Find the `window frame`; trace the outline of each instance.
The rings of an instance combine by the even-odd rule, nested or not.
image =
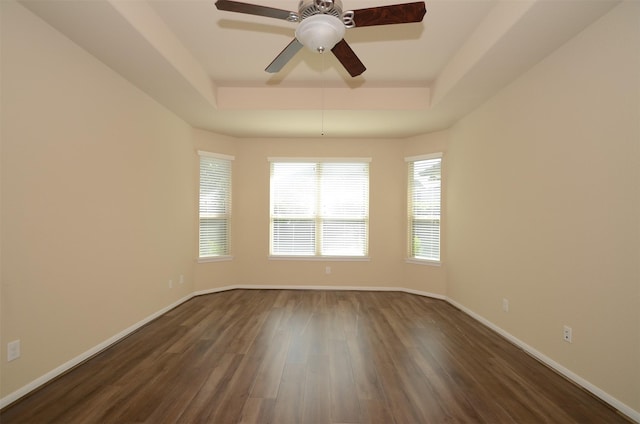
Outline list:
[[[305,158],[295,157],[269,157],[269,193],[269,260],[332,261],[369,261],[369,228],[370,206],[370,192],[371,158],[355,157],[327,158],[319,157]],[[364,255],[321,255],[322,233],[319,229],[323,226],[321,222],[335,220],[346,221],[350,219],[326,216],[322,214],[322,202],[317,202],[314,214],[309,216],[308,220],[313,220],[315,229],[314,236],[314,254],[273,254],[274,234],[274,221],[279,218],[273,214],[274,187],[272,182],[273,172],[273,166],[277,163],[306,163],[320,165],[344,163],[355,164],[362,164],[367,166],[367,177],[365,203],[365,217],[355,221],[364,223],[364,236],[365,250]],[[320,175],[316,173],[316,183],[315,190],[320,192]]]
[[[424,265],[440,266],[442,263],[442,231],[443,189],[442,169],[444,162],[444,154],[440,152],[408,157],[405,158],[407,174],[407,236],[406,253],[407,255],[406,262]],[[439,212],[437,220],[438,222],[438,258],[433,258],[421,257],[415,256],[415,251],[413,243],[414,236],[413,223],[417,220],[423,221],[427,218],[415,218],[413,212],[413,195],[412,166],[417,162],[426,161],[435,159],[440,159],[440,183],[438,205]]]
[[[198,170],[198,187],[199,191],[198,202],[198,263],[215,262],[229,260],[233,259],[232,253],[232,193],[233,163],[234,157],[229,155],[222,154],[198,150],[198,161],[199,165]],[[207,158],[219,161],[226,161],[228,166],[228,183],[227,192],[225,212],[220,214],[215,214],[203,218],[202,211],[202,164],[203,158]],[[225,242],[226,250],[221,254],[202,256],[202,250],[201,246],[202,238],[202,223],[203,219],[218,219],[226,221],[226,233]]]

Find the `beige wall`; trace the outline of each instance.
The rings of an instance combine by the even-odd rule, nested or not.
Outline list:
[[[566,368],[640,412],[640,178],[640,50],[639,2],[626,2],[612,11],[460,122],[451,130],[446,169],[448,209],[446,220],[447,240],[448,296],[502,328]],[[573,327],[573,344],[562,342],[562,329],[565,324]],[[508,314],[500,308],[503,297],[511,302]]]
[[[196,229],[194,222],[197,187],[190,127],[15,2],[2,1],[2,257],[1,397],[7,395],[193,291]],[[6,362],[6,343],[20,338],[23,355],[17,361]],[[175,285],[171,290],[167,284],[171,278]],[[182,273],[186,283],[177,283]]]
[[[406,252],[406,171],[405,156],[442,151],[446,143],[446,135],[440,134],[409,140],[263,139],[244,139],[228,145],[222,137],[200,132],[196,144],[196,148],[235,156],[233,167],[233,261],[198,264],[196,272],[196,289],[204,291],[231,285],[352,286],[379,287],[399,287],[444,295],[444,268],[405,263]],[[369,261],[269,260],[269,157],[370,157],[370,200]],[[327,265],[332,269],[330,275],[325,272]]]

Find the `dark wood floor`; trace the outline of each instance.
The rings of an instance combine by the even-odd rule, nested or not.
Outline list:
[[[71,372],[2,412],[0,420],[3,424],[16,423],[296,423],[624,423],[629,422],[602,402],[560,376],[446,302],[403,293],[325,291],[236,290],[193,298]]]

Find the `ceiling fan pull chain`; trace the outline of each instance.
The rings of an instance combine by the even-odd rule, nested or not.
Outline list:
[[[321,81],[321,132],[321,137],[325,135],[324,130],[324,126],[325,104],[325,55],[320,55],[322,56],[321,63],[322,74]]]

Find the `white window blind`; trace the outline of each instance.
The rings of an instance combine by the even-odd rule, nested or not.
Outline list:
[[[368,253],[369,166],[368,162],[273,162],[271,164],[271,239],[270,254],[276,256],[344,256],[365,257]]]
[[[441,200],[441,154],[436,154],[423,159],[407,159],[409,171],[408,192],[408,223],[409,257],[415,259],[440,261],[440,222]]]
[[[199,238],[199,258],[209,258],[230,255],[231,190],[231,157],[200,152]]]

